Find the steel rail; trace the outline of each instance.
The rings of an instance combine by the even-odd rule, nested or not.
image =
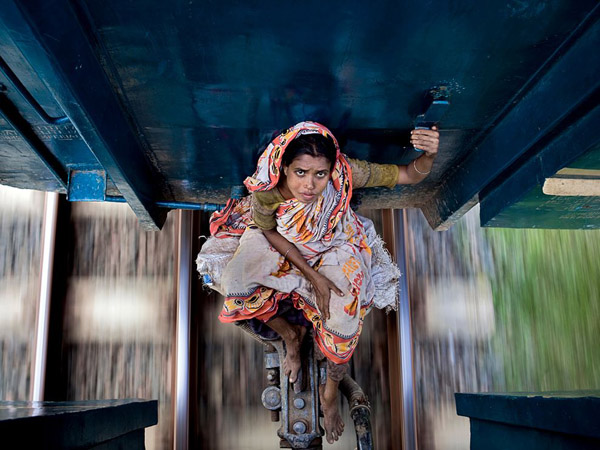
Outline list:
[[[43,401],[44,397],[46,369],[51,298],[54,255],[58,209],[58,193],[46,193],[42,229],[42,245],[40,269],[39,300],[36,318],[34,353],[31,372],[30,400],[35,401]]]
[[[176,355],[174,399],[174,419],[175,429],[173,445],[173,450],[187,450],[189,441],[189,397],[190,385],[189,372],[190,350],[191,294],[191,259],[192,247],[191,243],[192,225],[192,212],[186,211],[178,211],[177,238],[177,301],[176,324]]]

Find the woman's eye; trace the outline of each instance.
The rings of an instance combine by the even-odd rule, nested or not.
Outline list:
[[[326,172],[318,172],[317,175],[318,176],[316,177],[323,178],[327,175]]]
[[[295,171],[296,175],[301,176],[303,176],[305,172],[302,170],[297,170]]]

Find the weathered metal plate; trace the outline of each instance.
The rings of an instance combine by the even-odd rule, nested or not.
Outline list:
[[[301,5],[277,2],[176,2],[34,0],[26,3],[11,1],[0,12],[0,55],[50,117],[68,114],[71,124],[50,126],[43,121],[4,74],[0,74],[4,93],[68,172],[72,166],[81,165],[108,172],[108,195],[124,195],[143,221],[162,221],[152,205],[159,201],[224,203],[232,187],[252,173],[257,156],[275,133],[301,120],[319,120],[334,130],[348,155],[378,162],[406,162],[417,153],[406,150],[409,130],[426,107],[425,94],[433,87],[446,86],[452,103],[442,120],[442,151],[429,178],[419,186],[372,194],[373,206],[418,206],[441,201],[440,190],[455,170],[467,158],[482,151],[477,145],[512,107],[520,102],[541,74],[537,71],[546,63],[562,56],[557,50],[583,23],[595,20],[596,0],[524,2],[519,0],[480,2],[472,0],[419,2],[305,2]],[[0,183],[44,190],[64,191],[24,141],[0,117]],[[493,180],[492,172],[473,187],[477,193]],[[465,208],[465,199],[461,197],[451,214]],[[566,83],[576,74],[565,70],[561,75]],[[503,148],[508,154],[522,149]],[[460,176],[469,184],[469,173]],[[560,106],[561,97],[551,99]],[[542,106],[533,115],[548,109]]]

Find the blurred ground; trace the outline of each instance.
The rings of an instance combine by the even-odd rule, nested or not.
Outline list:
[[[411,299],[418,440],[420,449],[459,449],[468,447],[468,420],[455,415],[453,393],[459,391],[529,391],[586,389],[595,388],[600,377],[600,282],[600,230],[580,231],[480,229],[475,208],[448,232],[432,232],[417,210],[408,210],[408,279]],[[62,311],[49,356],[49,388],[54,399],[75,399],[143,397],[160,399],[160,425],[146,431],[148,449],[170,449],[173,435],[172,407],[174,308],[174,225],[171,217],[162,232],[143,233],[126,205],[73,205],[62,233],[66,238],[59,247],[62,278],[52,305]],[[199,359],[195,403],[199,420],[190,425],[203,449],[261,449],[278,447],[277,427],[260,403],[265,375],[262,366],[262,348],[234,326],[222,324],[216,319],[222,302],[214,294],[193,300],[198,334],[196,345]],[[0,400],[27,399],[35,317],[43,194],[0,187]],[[374,435],[378,450],[392,448],[390,433],[390,408],[386,324],[385,312],[373,311],[367,318],[360,343],[353,359],[353,375],[365,390],[373,406]],[[346,431],[339,443],[324,448],[353,449],[355,443],[351,422],[345,406]]]

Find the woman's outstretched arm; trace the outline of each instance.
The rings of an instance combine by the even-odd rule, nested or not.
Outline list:
[[[439,143],[439,133],[434,125],[431,130],[427,129],[416,129],[411,132],[411,137],[410,141],[413,146],[423,151],[423,155],[407,165],[398,166],[399,170],[397,184],[415,184],[420,182],[427,177],[431,170],[433,163],[438,151]]]
[[[309,265],[295,245],[286,239],[275,229],[269,230],[262,230],[267,240],[274,248],[299,269],[302,273],[313,286],[315,290],[317,305],[324,321],[330,318],[329,310],[330,292],[332,290],[339,296],[345,295],[333,282],[326,277],[320,274]]]

